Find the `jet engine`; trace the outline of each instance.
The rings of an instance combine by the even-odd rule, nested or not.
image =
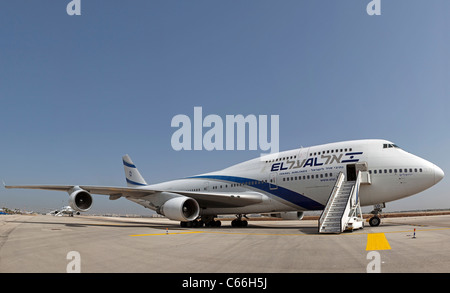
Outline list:
[[[70,193],[70,195],[69,204],[71,208],[79,212],[84,212],[90,209],[92,205],[93,201],[91,194],[85,190],[81,189],[76,189]]]
[[[178,197],[172,198],[168,200],[160,207],[159,212],[166,217],[172,220],[183,221],[192,221],[196,219],[199,215],[200,209],[197,201],[191,198],[182,196],[183,197]]]

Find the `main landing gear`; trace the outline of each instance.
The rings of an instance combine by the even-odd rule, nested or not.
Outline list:
[[[379,226],[381,222],[380,216],[381,217],[382,208],[386,208],[385,203],[383,203],[381,204],[374,205],[374,210],[370,212],[372,213],[371,214],[375,215],[369,219],[369,222],[370,226],[375,227]]]
[[[214,216],[203,216],[199,219],[193,220],[194,221],[184,222],[180,222],[180,227],[187,228],[193,228],[212,227],[221,227],[221,221],[219,220],[214,220]]]
[[[248,218],[245,215],[239,214],[235,216],[238,217],[231,222],[232,227],[247,227],[248,225],[248,224],[247,220],[244,219],[243,221],[242,217]]]
[[[180,222],[180,227],[185,228],[192,228],[213,227],[221,227],[221,221],[219,220],[214,220],[214,218],[218,216],[206,215],[208,216],[201,216],[201,218],[192,221],[184,222]],[[238,214],[236,219],[232,220],[231,225],[233,227],[247,227],[248,225],[248,221],[242,218],[247,218],[246,215]]]

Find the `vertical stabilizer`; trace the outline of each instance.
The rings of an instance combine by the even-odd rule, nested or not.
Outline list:
[[[124,155],[122,158],[124,167],[125,175],[128,187],[131,187],[144,186],[148,185],[128,155]]]

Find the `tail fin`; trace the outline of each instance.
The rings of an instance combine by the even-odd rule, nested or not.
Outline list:
[[[149,185],[147,183],[141,175],[129,156],[127,155],[122,156],[125,174],[125,175],[128,187],[132,187],[143,186]]]

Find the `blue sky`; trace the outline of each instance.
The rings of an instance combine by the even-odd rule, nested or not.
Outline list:
[[[128,153],[149,183],[153,183],[215,170],[258,156],[261,151],[173,151],[170,142],[174,130],[170,125],[173,116],[183,114],[193,117],[194,106],[202,106],[204,115],[280,115],[280,150],[350,139],[383,138],[393,141],[408,151],[433,162],[449,174],[450,118],[448,112],[450,105],[450,38],[449,1],[402,0],[390,1],[382,0],[382,16],[368,16],[365,9],[370,0],[324,1],[310,0],[154,1],[126,1],[82,0],[82,16],[67,16],[66,6],[70,1],[33,1],[18,0],[0,2],[0,91],[1,155],[0,176],[9,184],[62,184],[125,185],[121,156]],[[0,189],[0,205],[27,209],[57,208],[68,203],[65,193]],[[388,209],[450,208],[448,178],[436,186],[416,196],[388,204]],[[105,196],[95,195],[93,212],[149,213],[143,208],[125,200],[109,201]]]

